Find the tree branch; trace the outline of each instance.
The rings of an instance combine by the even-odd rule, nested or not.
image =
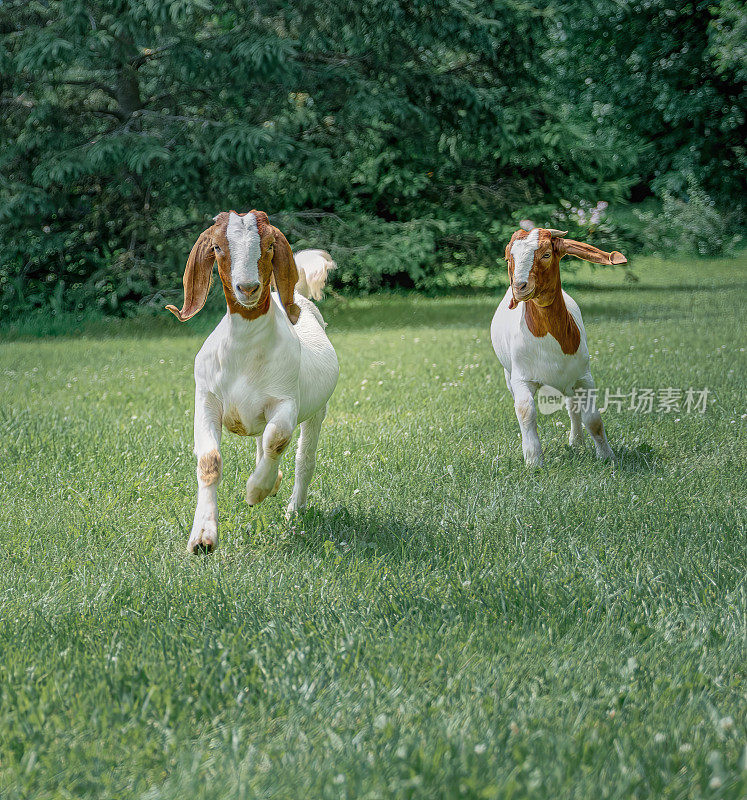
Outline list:
[[[129,65],[136,70],[149,60],[158,56],[174,48],[179,42],[177,41],[155,49],[147,49],[142,53],[129,61]]]
[[[132,113],[132,117],[145,116],[151,116],[158,117],[165,120],[171,121],[192,122],[199,123],[205,126],[223,126],[223,122],[202,118],[182,115],[166,114],[148,109],[139,109]]]

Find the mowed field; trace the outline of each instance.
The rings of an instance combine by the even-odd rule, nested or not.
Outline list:
[[[631,263],[641,283],[626,284],[618,274],[582,271],[566,283],[584,313],[597,386],[616,390],[709,388],[713,394],[705,414],[606,412],[606,425],[617,466],[596,462],[589,438],[582,454],[568,448],[566,412],[539,417],[546,466],[537,472],[524,469],[515,414],[487,333],[499,294],[434,299],[390,296],[321,304],[342,369],[323,429],[309,512],[291,525],[282,518],[292,482],[294,445],[283,458],[284,482],[278,496],[251,510],[242,499],[254,456],[253,442],[224,432],[219,551],[205,558],[185,554],[196,494],[192,448],[193,358],[218,316],[210,311],[181,326],[166,311],[159,319],[99,323],[53,338],[10,338],[0,342],[0,796],[7,800],[171,798],[741,798],[747,791],[747,588],[745,400],[747,266],[742,259],[669,263],[643,258]]]

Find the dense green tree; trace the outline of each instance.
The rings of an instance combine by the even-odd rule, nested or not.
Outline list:
[[[504,234],[522,213],[566,192],[598,189],[618,195],[626,183],[608,183],[620,170],[613,154],[606,154],[546,91],[539,55],[544,39],[541,14],[520,0],[485,3],[442,0],[326,0],[254,3],[199,0],[120,0],[116,2],[34,0],[1,5],[3,150],[0,160],[0,236],[4,243],[2,289],[5,306],[28,307],[50,294],[57,304],[80,303],[93,292],[108,308],[150,297],[174,283],[191,240],[208,217],[221,209],[259,207],[281,220],[294,240],[330,247],[341,262],[341,278],[349,284],[366,287],[387,279],[419,283],[447,263],[452,271],[468,260],[495,261],[495,233]]]
[[[747,64],[747,12],[740,0],[639,0],[630,3],[617,0],[569,0],[558,4],[550,30],[556,45],[549,53],[565,97],[578,116],[595,120],[598,136],[614,136],[626,152],[633,146],[637,153],[635,168],[639,178],[632,199],[641,199],[651,193],[686,193],[693,179],[724,205],[743,204],[747,163],[745,115]]]
[[[292,3],[225,0],[15,0],[0,3],[0,303],[7,314],[47,303],[60,308],[99,302],[108,311],[175,293],[186,254],[200,227],[220,209],[264,208],[298,244],[329,247],[340,263],[337,281],[363,290],[386,283],[422,286],[466,280],[475,264],[493,271],[505,238],[524,215],[542,222],[574,223],[579,215],[566,209],[617,199],[686,186],[689,175],[723,200],[740,196],[743,159],[744,11],[735,0],[680,5],[671,0],[527,3],[523,0],[298,0]]]

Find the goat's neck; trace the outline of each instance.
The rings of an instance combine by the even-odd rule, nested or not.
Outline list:
[[[546,305],[540,305],[532,299],[525,302],[525,319],[530,332],[537,337],[544,337],[548,333],[556,339],[560,345],[563,353],[569,355],[574,353],[578,350],[580,343],[580,331],[575,321],[566,306],[559,282],[550,303]]]
[[[229,304],[227,313],[230,329],[230,338],[237,343],[251,343],[255,346],[264,342],[268,342],[274,339],[277,322],[277,310],[276,305],[270,294],[267,312],[250,319],[234,312]]]

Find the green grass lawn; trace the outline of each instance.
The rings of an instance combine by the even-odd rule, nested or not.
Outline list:
[[[189,557],[185,550],[196,494],[192,448],[193,358],[217,317],[206,313],[181,326],[165,311],[158,319],[94,323],[66,337],[8,339],[0,344],[0,534],[0,798],[23,798],[453,798],[739,798],[747,793],[745,714],[747,707],[745,476],[746,265],[743,259],[665,263],[643,258],[632,264],[642,281],[632,286],[616,275],[580,271],[567,285],[584,312],[596,384],[603,388],[708,388],[714,393],[706,413],[638,414],[610,411],[604,417],[618,465],[605,464],[567,447],[568,420],[563,413],[539,418],[546,463],[541,471],[525,470],[513,407],[487,333],[497,297],[484,294],[435,299],[389,296],[323,304],[342,369],[322,435],[309,512],[293,526],[282,519],[292,480],[292,450],[283,458],[286,478],[278,496],[251,510],[242,499],[254,455],[253,442],[224,433],[220,548],[211,557]]]

